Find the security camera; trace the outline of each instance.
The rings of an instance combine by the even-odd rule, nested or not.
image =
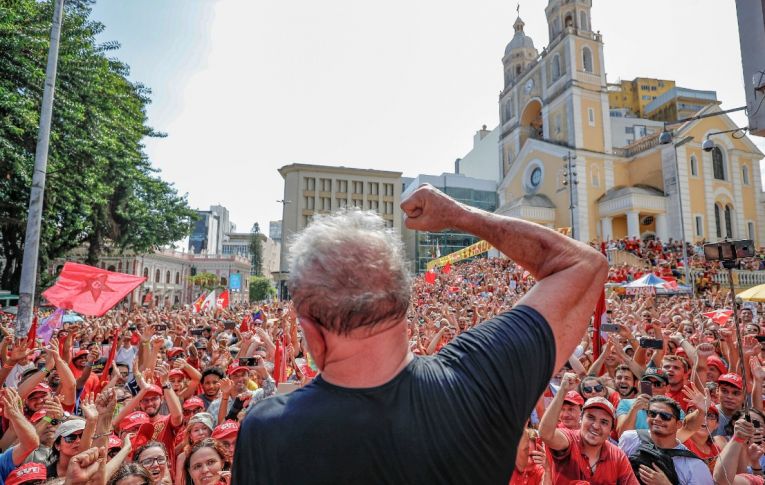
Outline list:
[[[706,139],[702,144],[702,149],[706,152],[710,152],[714,149],[715,145],[713,141],[708,139]]]

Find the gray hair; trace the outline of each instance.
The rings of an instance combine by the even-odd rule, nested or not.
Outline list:
[[[290,249],[290,277],[288,283],[298,315],[304,315],[330,331],[346,335],[354,329],[405,316],[409,303],[411,291],[411,277],[405,262],[403,243],[395,231],[386,228],[384,220],[374,212],[355,209],[338,211],[330,215],[316,215],[310,224],[293,239]]]

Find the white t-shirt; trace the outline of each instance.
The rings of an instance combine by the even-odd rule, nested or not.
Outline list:
[[[131,373],[132,371],[132,365],[135,358],[138,352],[138,348],[132,345],[126,349],[123,345],[120,345],[115,355],[115,363],[123,363],[127,365]]]
[[[672,457],[680,485],[714,485],[714,480],[705,462],[699,459],[684,457]],[[625,453],[628,457],[636,451],[640,445],[640,438],[635,430],[624,431],[619,440],[619,446]],[[678,442],[677,446],[673,448],[687,450],[685,446]]]

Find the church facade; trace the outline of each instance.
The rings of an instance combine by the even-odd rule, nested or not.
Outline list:
[[[504,69],[504,86],[499,99],[500,120],[498,142],[502,179],[498,189],[499,205],[498,213],[526,219],[554,228],[570,227],[576,239],[586,241],[628,237],[650,238],[716,241],[725,238],[754,239],[757,245],[765,245],[765,220],[759,162],[764,156],[742,132],[718,133],[738,128],[714,103],[697,112],[696,119],[664,126],[671,136],[654,133],[623,147],[612,147],[610,112],[601,34],[593,29],[591,21],[592,0],[550,0],[545,10],[548,24],[549,42],[540,54],[524,31],[524,22],[518,17],[514,24],[514,36],[506,48],[502,62]],[[709,137],[715,147],[705,152],[701,144]]]

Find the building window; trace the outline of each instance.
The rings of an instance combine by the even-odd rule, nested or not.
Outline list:
[[[588,122],[590,126],[595,126],[595,116],[594,109],[592,108],[588,108]]]
[[[363,209],[363,200],[359,199],[354,199],[352,202],[353,207],[359,209]]]
[[[375,200],[369,200],[368,203],[368,209],[377,212],[379,212],[379,201]]]
[[[732,223],[732,208],[730,205],[726,205],[725,210],[725,220],[726,238],[733,238]]]
[[[343,198],[339,198],[337,199],[336,200],[336,204],[337,208],[342,209],[348,208],[347,207],[347,199]]]
[[[560,134],[561,132],[561,116],[560,114],[556,114],[555,119],[555,132],[556,134]]]
[[[322,178],[321,181],[321,191],[324,192],[331,192],[332,190],[332,180],[330,179]]]
[[[690,162],[690,167],[691,175],[694,176],[698,176],[698,163],[697,159],[695,155],[691,155]]]
[[[593,59],[592,52],[589,47],[584,47],[582,51],[583,67],[584,71],[589,73],[593,73]]]
[[[171,272],[169,271],[167,271],[165,280],[166,284],[169,284],[171,281]]]
[[[717,238],[722,238],[721,213],[720,215],[721,210],[719,205],[715,204],[714,208],[715,212],[715,218],[716,234]]]
[[[348,191],[348,181],[346,180],[338,180],[337,183],[337,192],[342,193],[347,193]]]
[[[394,188],[393,184],[384,184],[384,196],[389,197],[393,197],[394,195]]]
[[[391,202],[385,202],[384,205],[384,214],[393,214],[393,203]]]
[[[721,180],[725,180],[725,176],[724,163],[722,151],[719,147],[715,146],[712,151],[713,174],[715,179]]]
[[[582,11],[581,13],[580,11],[580,22],[579,29],[587,31],[588,29],[587,18],[586,14],[587,13]]]
[[[180,284],[180,272],[176,272],[175,279],[175,283],[176,285]]]
[[[305,208],[309,210],[314,210],[315,208],[315,198],[313,197],[305,197]]]
[[[149,274],[149,270],[148,268],[144,268],[143,271],[143,277],[147,279],[148,282]]]
[[[359,181],[354,181],[353,184],[353,193],[356,194],[363,194],[363,186],[364,186],[363,182]]]
[[[161,278],[161,273],[159,269],[157,269],[155,273],[155,282],[158,283],[160,282]]]
[[[651,91],[657,91],[657,87],[655,86],[651,86]]]
[[[331,209],[331,198],[327,197],[322,197],[320,200],[320,210],[325,211],[330,211]]]
[[[755,232],[754,227],[754,223],[752,222],[747,222],[747,227],[748,239],[754,240],[755,239],[754,234]]]
[[[625,134],[634,134],[634,126],[628,126],[626,127],[625,128]]]
[[[315,186],[316,180],[314,177],[304,177],[304,190],[309,191],[313,191],[315,190]]]
[[[593,187],[599,187],[599,178],[600,180],[598,167],[596,165],[592,165],[590,169],[591,173],[591,183]]]
[[[558,55],[553,56],[552,67],[552,77],[553,81],[557,80],[560,76],[560,59]]]
[[[649,89],[649,87],[645,85],[641,85],[640,88],[640,90],[644,91],[648,91]]]
[[[749,177],[749,170],[747,165],[743,165],[742,168],[742,181],[744,185],[748,185],[750,184]]]
[[[379,196],[379,183],[373,182],[371,182],[367,185],[369,185],[369,195]]]
[[[695,216],[695,233],[697,237],[703,237],[703,221],[702,216]]]

